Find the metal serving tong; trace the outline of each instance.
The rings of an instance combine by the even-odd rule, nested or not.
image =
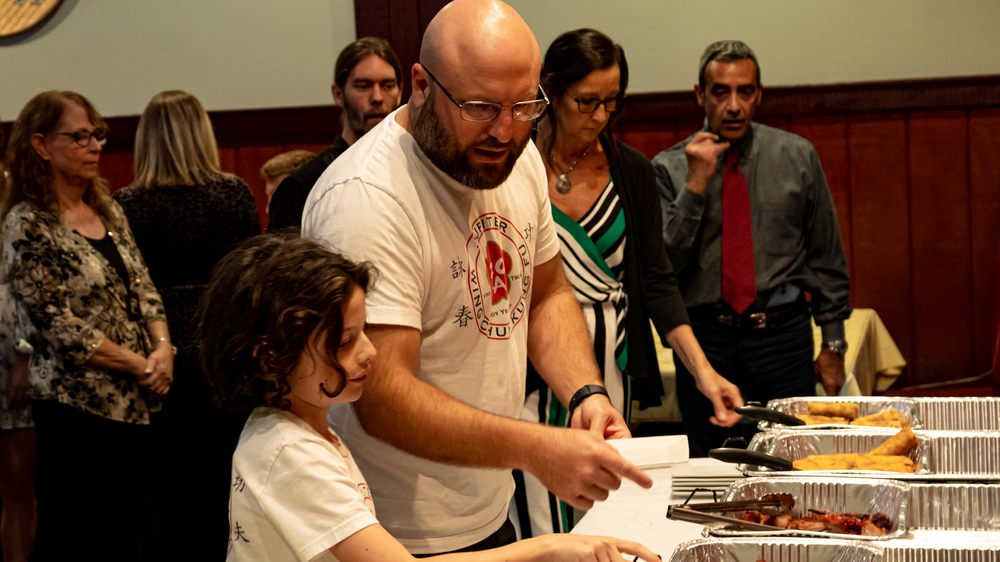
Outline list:
[[[730,529],[736,530],[759,531],[774,531],[775,527],[768,525],[746,521],[718,514],[730,512],[758,511],[766,515],[790,515],[792,505],[789,504],[790,496],[787,501],[770,495],[762,499],[738,501],[702,503],[669,506],[666,516],[669,519],[707,525],[723,525]]]

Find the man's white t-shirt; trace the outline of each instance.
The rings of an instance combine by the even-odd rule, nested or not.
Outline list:
[[[353,260],[371,261],[379,272],[377,285],[367,298],[367,322],[420,329],[421,345],[416,377],[468,405],[499,415],[517,419],[523,405],[527,355],[527,330],[533,267],[557,257],[559,249],[552,219],[544,168],[535,144],[529,142],[506,182],[494,190],[473,190],[455,181],[430,162],[393,113],[331,164],[312,189],[303,213],[303,236],[319,240]],[[514,488],[510,470],[446,465],[413,456],[365,434],[352,407],[345,410],[338,428],[370,482],[382,515],[380,523],[412,553],[425,554],[460,549],[486,538],[503,524]]]
[[[374,504],[367,484],[346,446],[333,434],[336,446],[294,414],[274,408],[259,407],[254,410],[244,427],[233,460],[230,507],[230,531],[227,561],[337,560],[328,549],[358,531],[376,523]]]

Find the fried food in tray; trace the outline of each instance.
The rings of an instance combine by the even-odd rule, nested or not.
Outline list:
[[[811,471],[848,470],[863,470],[908,473],[919,471],[919,466],[906,456],[918,443],[917,437],[907,426],[885,442],[866,454],[846,454],[812,455],[792,462],[794,470]]]
[[[917,438],[910,428],[906,427],[881,445],[870,451],[870,455],[907,455],[918,443]]]
[[[793,469],[803,471],[857,470],[867,470],[906,473],[915,473],[918,469],[917,465],[908,457],[895,455],[847,454],[839,454],[835,455],[811,455],[793,462]]]
[[[858,418],[850,421],[850,425],[888,427],[902,428],[902,423],[900,419],[898,410],[894,408],[882,412],[871,415]]]
[[[796,416],[808,425],[818,425],[837,424],[863,426],[890,427],[903,427],[898,410],[894,408],[864,417],[857,417],[860,405],[849,403],[833,403],[807,402],[808,414],[800,414]]]
[[[855,403],[829,402],[808,402],[807,405],[809,415],[845,418],[852,421],[858,417],[859,409],[859,405]]]
[[[867,536],[882,536],[892,529],[892,523],[887,515],[880,513],[869,514],[841,513],[810,509],[809,515],[797,519],[792,517],[792,509],[794,505],[794,499],[790,493],[764,495],[760,500],[779,499],[783,502],[780,510],[761,511],[753,510],[744,512],[741,519],[745,521],[772,526],[783,529]]]
[[[818,415],[805,414],[801,414],[796,417],[802,420],[808,425],[844,424],[849,424],[850,420],[842,417],[834,417]]]

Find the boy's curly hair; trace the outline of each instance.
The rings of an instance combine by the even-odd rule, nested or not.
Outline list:
[[[335,391],[340,393],[345,385],[344,372],[337,359],[343,328],[343,309],[356,286],[367,292],[375,272],[369,263],[355,263],[309,240],[296,237],[291,233],[258,235],[244,242],[219,262],[213,271],[196,316],[200,363],[215,391],[217,403],[224,408],[241,411],[264,405],[286,409],[291,405],[285,397],[290,391],[289,378],[303,353],[308,353],[308,341],[316,333],[318,342],[325,342],[319,359],[343,375]]]

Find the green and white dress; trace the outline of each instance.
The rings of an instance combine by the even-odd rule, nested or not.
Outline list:
[[[589,211],[577,222],[552,205],[552,212],[557,228],[565,274],[584,315],[596,357],[611,403],[628,422],[630,417],[631,385],[627,372],[628,352],[628,337],[625,320],[628,303],[624,282],[626,233],[624,212],[612,179]],[[531,522],[531,537],[556,532],[568,532],[586,511],[575,510],[551,494],[532,474],[515,472],[517,487],[511,518],[518,522],[518,535],[525,526],[520,520],[526,513]],[[554,426],[568,427],[570,423],[567,410],[537,374],[533,374],[533,390],[528,394],[521,419]]]

